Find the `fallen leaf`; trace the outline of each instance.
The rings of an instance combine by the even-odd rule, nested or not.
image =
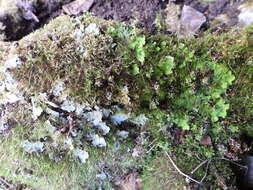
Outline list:
[[[141,155],[142,151],[142,146],[138,145],[136,145],[133,150],[132,156],[135,157],[139,157]]]
[[[140,190],[140,180],[137,175],[137,173],[131,173],[127,175],[123,181],[119,186],[119,189],[122,190]]]
[[[202,145],[211,146],[212,144],[211,137],[207,135],[205,136],[200,140],[200,144]]]

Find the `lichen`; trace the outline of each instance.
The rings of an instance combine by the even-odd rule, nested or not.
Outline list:
[[[135,148],[138,153],[132,153],[141,161],[145,160],[146,164],[139,166],[150,180],[150,168],[156,172],[152,167],[154,163],[165,162],[173,173],[171,166],[161,153],[171,152],[182,170],[188,172],[195,166],[199,164],[199,159],[204,160],[217,156],[225,156],[225,152],[217,151],[221,144],[227,144],[229,138],[238,138],[238,133],[229,129],[230,125],[241,126],[236,128],[244,130],[252,126],[252,90],[252,31],[251,27],[241,31],[233,31],[217,36],[210,34],[194,39],[177,39],[173,37],[164,35],[149,35],[136,28],[86,15],[74,18],[65,15],[55,19],[43,28],[27,36],[21,40],[15,52],[19,55],[22,64],[10,72],[22,83],[24,94],[42,96],[34,101],[35,108],[41,107],[43,111],[36,112],[36,124],[23,125],[33,129],[26,138],[32,142],[40,140],[45,143],[45,150],[42,154],[55,161],[60,162],[78,157],[82,161],[88,163],[91,157],[86,161],[84,153],[81,159],[73,150],[84,150],[89,154],[103,152],[107,156],[106,149],[113,149],[114,155],[121,146],[134,141],[138,142]],[[212,146],[205,146],[200,144],[201,137],[210,135],[212,142]],[[206,173],[202,167],[193,177],[200,178]],[[205,182],[210,183],[215,178],[210,172]],[[223,169],[231,175],[228,165],[224,164]],[[92,30],[96,31],[94,36],[88,31]],[[142,186],[149,186],[148,180]],[[183,186],[180,179],[179,187]],[[113,138],[116,134],[120,138]],[[125,150],[124,154],[130,155]],[[217,188],[217,183],[212,186]],[[26,98],[31,99],[31,95]],[[130,160],[134,159],[132,155]]]

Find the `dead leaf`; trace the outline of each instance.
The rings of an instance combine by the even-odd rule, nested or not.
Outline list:
[[[136,172],[134,173],[128,174],[124,180],[119,186],[119,189],[122,190],[140,190],[140,179],[138,177]]]
[[[202,145],[211,146],[212,144],[211,137],[207,135],[205,136],[200,140],[200,144]]]
[[[136,145],[133,150],[132,156],[135,157],[139,157],[141,155],[142,151],[142,146],[138,145]]]
[[[87,12],[91,7],[94,2],[94,0],[76,0],[72,2],[68,4],[67,4],[62,7],[65,13],[67,13],[69,15],[73,15],[75,16],[81,13]]]

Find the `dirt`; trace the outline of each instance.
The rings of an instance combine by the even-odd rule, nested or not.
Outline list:
[[[99,16],[105,19],[111,19],[123,22],[127,24],[137,21],[140,27],[144,27],[145,28],[150,32],[154,31],[155,27],[155,23],[156,15],[161,9],[165,8],[165,6],[168,2],[168,0],[164,1],[158,0],[108,0],[106,1],[96,0],[93,6],[90,11],[94,13],[97,16]]]
[[[207,21],[210,21],[220,14],[226,14],[233,19],[232,25],[236,24],[238,12],[237,7],[245,0],[230,1],[232,0],[218,0],[207,3],[199,0],[95,0],[89,11],[95,15],[107,19],[111,19],[130,24],[134,23],[141,27],[145,28],[148,32],[153,33],[155,32],[155,22],[157,14],[162,10],[165,9],[167,4],[171,2],[181,5],[188,5],[202,13],[207,17]],[[43,3],[30,4],[23,0],[19,0],[19,9],[20,19],[18,23],[12,18],[12,15],[8,14],[0,15],[0,20],[6,27],[4,33],[7,41],[17,40],[48,23],[51,19],[63,13],[62,7],[63,5],[73,1],[74,0],[65,0],[61,1],[57,0],[51,0],[43,1]],[[30,13],[34,14],[32,17]]]
[[[202,1],[190,0],[185,0],[184,4],[188,5],[194,8],[205,15],[209,21],[213,20],[216,16],[223,14],[226,14],[234,21],[230,24],[232,25],[236,24],[237,20],[237,15],[238,17],[239,12],[237,9],[240,4],[246,1],[244,0],[238,0],[234,1],[228,0],[216,0],[208,3],[200,2]]]
[[[4,23],[5,28],[4,33],[7,41],[13,41],[21,39],[24,36],[41,27],[52,19],[60,15],[62,11],[61,10],[63,5],[73,1],[74,0],[49,0],[41,1],[39,0],[34,3],[24,0],[18,0],[13,2],[15,3],[16,2],[16,6],[18,9],[16,12],[10,13],[7,12],[0,15],[0,22]]]

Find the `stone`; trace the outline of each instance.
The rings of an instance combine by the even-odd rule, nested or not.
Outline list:
[[[245,27],[251,25],[253,22],[253,2],[248,2],[243,4],[238,7],[238,10],[240,10],[240,14],[238,16],[239,25],[242,25],[240,26]]]
[[[193,37],[201,27],[206,21],[206,16],[205,18],[204,14],[189,6],[185,5],[184,4],[182,11],[180,22],[181,26],[180,35],[178,36],[185,38],[185,37],[188,38]]]

